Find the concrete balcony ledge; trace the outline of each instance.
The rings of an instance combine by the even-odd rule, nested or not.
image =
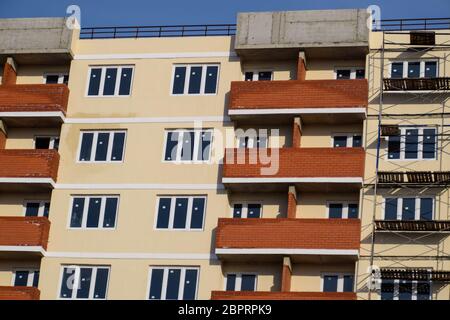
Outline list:
[[[256,292],[248,291],[213,291],[211,295],[211,300],[356,300],[357,298],[356,293],[352,292],[270,292],[254,291]]]
[[[0,251],[3,253],[12,253],[20,255],[29,253],[31,254],[42,255],[47,248],[50,225],[50,221],[45,217],[0,217]]]
[[[31,287],[20,287],[4,286],[0,286],[0,300],[39,300],[40,296],[40,292],[37,288]]]

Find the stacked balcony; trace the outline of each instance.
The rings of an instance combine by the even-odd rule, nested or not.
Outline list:
[[[40,292],[37,288],[31,287],[18,287],[0,286],[0,300],[39,300],[40,296]]]

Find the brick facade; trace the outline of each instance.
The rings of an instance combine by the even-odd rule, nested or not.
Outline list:
[[[4,286],[0,286],[0,300],[39,300],[40,295],[40,291],[36,288],[32,287],[18,287]]]
[[[45,250],[47,247],[49,234],[50,222],[47,218],[43,217],[0,217],[0,246],[42,246]]]

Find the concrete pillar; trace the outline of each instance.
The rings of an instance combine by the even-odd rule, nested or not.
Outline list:
[[[12,85],[16,84],[17,74],[17,65],[12,57],[8,57],[6,62],[5,63],[3,71],[2,84],[3,85]]]
[[[291,289],[292,267],[290,257],[286,256],[288,257],[283,257],[282,275],[281,278],[281,292],[289,292],[292,290]]]
[[[306,57],[305,52],[301,51],[299,53],[297,71],[297,80],[299,80],[304,81],[306,78]]]
[[[293,124],[292,143],[292,147],[295,148],[299,148],[301,144],[302,126],[301,118],[299,117],[295,117],[294,120]]]
[[[292,218],[290,219],[296,218],[297,200],[297,194],[295,186],[289,186],[288,195],[287,217],[288,218]]]
[[[6,140],[7,134],[5,133],[7,133],[5,125],[4,125],[2,120],[0,120],[0,150],[3,149],[5,149],[6,144]]]

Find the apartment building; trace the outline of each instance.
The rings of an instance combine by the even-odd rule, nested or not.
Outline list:
[[[449,78],[449,21],[426,21],[413,32],[403,20],[399,32],[371,30],[366,9],[238,14],[237,25],[165,27],[67,29],[64,19],[0,19],[0,59],[2,67],[0,99],[0,299],[271,299],[275,300],[450,299],[447,232],[449,227],[449,160],[447,155]]]

